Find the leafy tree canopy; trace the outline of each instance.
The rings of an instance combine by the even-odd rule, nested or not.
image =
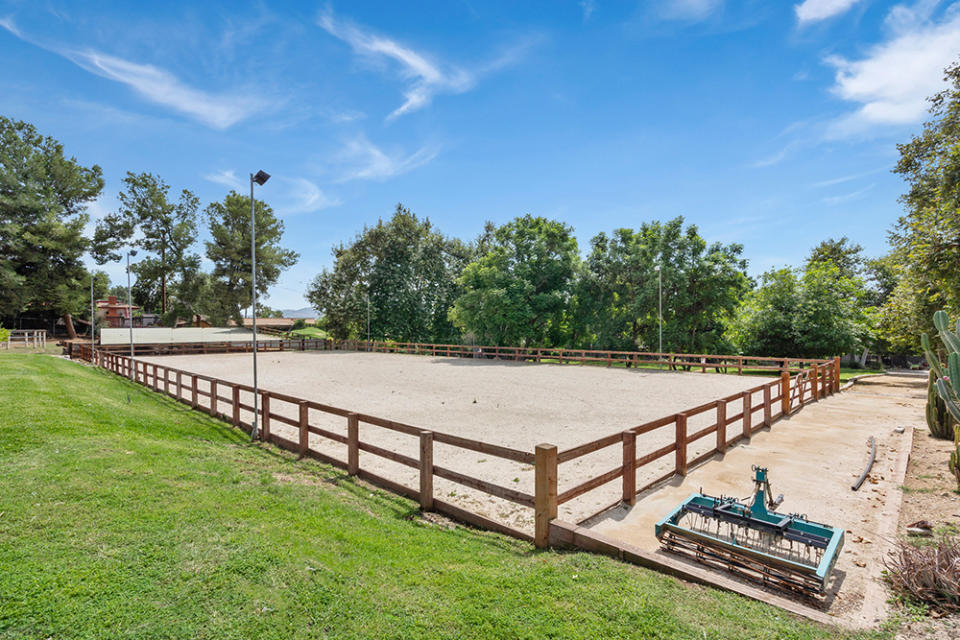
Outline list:
[[[251,287],[252,256],[251,243],[250,198],[232,191],[222,201],[209,204],[204,213],[209,225],[211,240],[206,242],[206,256],[214,265],[211,276],[208,314],[213,324],[220,324],[232,317],[238,324],[242,323],[241,309],[250,306],[252,300]],[[282,271],[296,264],[299,254],[280,245],[284,228],[283,223],[275,216],[271,207],[261,200],[256,200],[254,216],[256,227],[257,289],[258,298],[266,295],[270,287],[275,285]]]
[[[324,316],[324,328],[337,337],[366,338],[368,320],[371,337],[377,339],[448,342],[459,340],[459,332],[448,319],[447,313],[459,291],[456,279],[473,254],[471,248],[459,240],[447,237],[435,230],[429,220],[419,218],[399,203],[391,219],[366,228],[348,245],[341,245],[334,250],[333,271],[325,270],[314,279],[307,292],[308,301]]]
[[[563,223],[527,214],[488,232],[478,243],[482,251],[480,257],[466,266],[458,281],[463,290],[450,311],[450,318],[460,328],[472,334],[480,343],[500,345],[551,345],[564,344],[565,314],[572,292],[574,278],[579,262],[577,243],[569,226]]]
[[[58,314],[80,313],[88,301],[83,285],[90,283],[81,259],[89,244],[82,231],[88,219],[84,211],[86,204],[96,199],[102,191],[103,181],[100,166],[84,167],[74,158],[65,157],[62,145],[53,138],[42,135],[30,124],[0,116],[0,316],[12,316],[28,310]]]

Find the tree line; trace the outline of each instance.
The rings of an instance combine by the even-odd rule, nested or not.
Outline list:
[[[893,171],[905,179],[904,214],[890,230],[890,251],[872,258],[848,238],[828,238],[812,249],[802,265],[769,270],[754,279],[749,276],[741,244],[709,242],[680,217],[596,234],[582,252],[571,226],[561,221],[526,214],[498,226],[488,222],[477,238],[467,241],[446,235],[403,206],[333,250],[333,264],[313,279],[305,295],[321,316],[320,323],[333,337],[524,346],[658,350],[661,340],[665,351],[815,357],[847,353],[919,354],[919,334],[931,331],[934,309],[960,314],[960,130],[960,68],[956,64],[945,70],[949,88],[931,98],[931,118],[920,134],[898,147],[900,158]],[[98,296],[110,287],[104,273],[88,273],[81,261],[86,251],[100,264],[119,259],[132,248],[142,252],[133,269],[137,276],[133,299],[143,307],[160,310],[164,324],[199,314],[219,325],[250,305],[249,198],[233,191],[200,211],[199,199],[186,188],[173,199],[168,184],[151,173],[127,173],[118,210],[103,218],[87,238],[85,205],[99,197],[104,185],[99,166],[85,167],[65,156],[61,145],[28,124],[0,118],[0,317],[10,318],[29,311],[70,315],[85,312],[91,278]],[[266,203],[256,201],[258,290],[262,296],[299,257],[281,246],[283,225]],[[203,251],[213,267],[205,272],[195,246],[201,219],[210,231]]]
[[[172,326],[178,320],[204,315],[214,325],[241,319],[241,311],[251,303],[250,198],[234,191],[200,211],[200,200],[186,188],[173,198],[168,183],[152,173],[126,173],[117,209],[98,221],[91,234],[85,231],[90,220],[85,208],[102,194],[104,183],[100,166],[86,167],[67,155],[59,141],[39,133],[32,124],[0,117],[0,318],[15,326],[20,315],[63,317],[70,335],[74,335],[73,316],[87,317],[91,280],[96,298],[119,292],[103,271],[88,272],[82,261],[88,253],[98,265],[124,259],[128,251],[138,252],[130,268],[137,278],[132,293],[135,305],[161,313],[161,324]],[[268,205],[258,199],[255,204],[258,295],[265,295],[284,270],[296,263],[298,253],[282,247],[283,224]],[[197,248],[198,226],[205,221],[210,238],[202,246],[213,268],[204,272]]]

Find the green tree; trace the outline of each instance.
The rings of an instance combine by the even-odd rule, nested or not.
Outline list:
[[[826,357],[852,352],[869,344],[872,337],[871,316],[863,302],[865,289],[862,280],[842,274],[839,267],[828,260],[809,262],[805,270],[779,269],[762,274],[760,285],[745,297],[731,326],[730,337],[742,353],[761,356]]]
[[[890,236],[895,247],[901,251],[905,270],[909,271],[904,280],[905,286],[921,286],[929,303],[923,306],[943,307],[952,315],[960,314],[960,65],[954,64],[945,69],[945,79],[951,86],[930,98],[932,119],[924,125],[922,132],[907,143],[898,145],[900,158],[894,171],[906,180],[910,189],[900,198],[906,210]],[[922,332],[932,333],[931,313],[923,318]]]
[[[845,236],[838,240],[830,238],[820,243],[812,249],[805,264],[808,269],[813,264],[832,263],[842,275],[849,278],[860,276],[866,264],[861,245],[852,242]]]
[[[548,345],[563,344],[566,340],[566,311],[570,300],[579,258],[576,240],[569,225],[527,214],[497,228],[479,242],[485,251],[477,260],[467,265],[458,281],[463,289],[450,312],[450,317],[457,326],[471,333],[482,343],[500,345]]]
[[[11,317],[26,311],[63,315],[69,332],[74,335],[71,314],[81,313],[89,296],[82,285],[90,283],[81,259],[89,244],[82,232],[89,218],[85,212],[86,204],[96,199],[102,191],[103,181],[100,166],[84,167],[74,158],[65,157],[62,145],[53,138],[41,135],[32,125],[0,116],[0,317]]]
[[[220,202],[211,203],[204,211],[212,240],[206,241],[206,257],[213,262],[209,315],[214,324],[225,322],[227,318],[233,318],[238,324],[242,324],[241,309],[251,305],[251,255],[250,198],[232,191]],[[280,246],[284,226],[265,202],[257,199],[255,207],[257,273],[257,297],[265,296],[272,285],[276,284],[282,271],[294,265],[299,257],[298,253]]]
[[[572,333],[575,343],[603,348],[655,350],[659,348],[659,320],[660,288],[656,267],[661,267],[663,298],[663,349],[684,352],[715,352],[729,350],[724,337],[727,322],[749,285],[740,245],[707,244],[693,224],[685,228],[683,217],[664,222],[644,223],[639,230],[618,229],[609,237],[602,232],[591,240],[591,250],[576,289],[577,293],[573,308]]]
[[[390,221],[380,220],[374,227],[367,227],[348,245],[335,248],[333,270],[323,270],[313,281],[307,293],[308,300],[324,317],[324,328],[337,337],[366,337],[368,312],[371,337],[408,341],[452,342],[459,340],[459,332],[448,319],[448,311],[459,291],[456,279],[472,256],[471,248],[459,240],[441,235],[427,219],[421,220],[402,205],[398,205]]]
[[[188,251],[196,239],[196,219],[200,200],[189,190],[182,190],[177,203],[169,200],[169,186],[160,178],[149,173],[135,174],[129,171],[124,179],[125,190],[119,194],[120,207],[117,212],[107,216],[98,223],[94,236],[95,259],[100,264],[121,259],[121,247],[135,247],[146,253],[130,268],[137,276],[137,303],[147,308],[159,308],[163,315],[168,312],[168,285],[177,273],[182,279],[184,271],[199,267],[199,256]]]

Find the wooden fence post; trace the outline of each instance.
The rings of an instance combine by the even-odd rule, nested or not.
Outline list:
[[[557,497],[557,446],[550,444],[537,444],[535,450],[535,533],[534,540],[536,548],[546,548],[549,544],[549,522],[557,517],[558,510]]]
[[[790,404],[791,406],[790,397],[790,374],[785,371],[781,373],[781,408],[783,416],[788,416],[790,413]]]
[[[752,392],[747,391],[742,394],[743,402],[742,435],[743,433],[744,438],[751,438],[752,414]]]
[[[765,384],[763,388],[764,408],[763,412],[764,412],[763,422],[764,426],[769,427],[772,425],[771,410],[771,389],[769,384]]]
[[[159,391],[158,376],[158,366],[154,363],[152,372],[153,374],[153,384],[152,386],[154,391]]]
[[[191,375],[192,379],[191,385],[192,389],[191,406],[192,409],[198,409],[198,381],[196,375]]]
[[[182,394],[182,373],[178,370],[176,373],[176,396],[179,401]]]
[[[270,442],[270,393],[264,390],[261,394],[261,401],[260,405],[261,411],[261,424],[260,437],[263,442]]]
[[[420,431],[420,505],[422,510],[426,511],[433,509],[433,433],[430,431]]]
[[[169,396],[170,394],[170,387],[169,370],[164,366],[164,393]]]
[[[299,457],[305,457],[309,447],[309,428],[308,424],[309,412],[309,404],[305,401],[299,402]]]
[[[356,475],[359,470],[359,423],[358,414],[351,412],[348,416],[347,436],[348,442],[348,475]]]
[[[233,385],[232,394],[232,422],[234,427],[238,427],[240,423],[240,389],[237,385]]]
[[[812,398],[814,402],[818,401],[820,396],[819,392],[818,377],[818,364],[813,364],[811,368],[811,388]]]
[[[717,424],[717,443],[716,448],[719,453],[723,454],[725,452],[727,444],[726,431],[726,415],[727,401],[723,399],[718,401],[717,402],[716,410]]]
[[[836,392],[840,390],[840,358],[835,356],[833,366],[834,364],[834,375],[836,388]]]
[[[675,415],[675,433],[676,451],[675,460],[676,462],[675,471],[678,475],[685,476],[687,472],[687,443],[686,439],[687,433],[687,418],[686,414],[680,413]]]
[[[738,375],[742,375],[743,369],[743,356],[739,356],[738,355],[737,360]]]
[[[217,381],[214,379],[209,382],[209,386],[210,396],[209,411],[210,415],[216,417],[217,415],[217,404],[218,398]]]
[[[622,498],[623,502],[631,506],[635,504],[636,500],[636,433],[632,431],[624,431],[622,435],[622,451],[623,469]]]

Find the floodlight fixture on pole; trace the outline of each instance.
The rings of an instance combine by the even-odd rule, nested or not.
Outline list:
[[[134,361],[133,324],[132,297],[130,274],[130,258],[137,255],[137,250],[129,250],[126,255],[126,265],[128,285],[128,307],[127,311],[129,327],[130,369],[130,376],[133,380],[135,375]]]
[[[262,186],[269,180],[270,175],[259,169],[256,174],[250,173],[250,205],[251,227],[251,260],[252,264],[251,275],[251,309],[253,340],[253,415],[251,423],[251,441],[256,441],[258,433],[259,394],[258,385],[257,362],[257,327],[256,323],[257,313],[256,244],[254,184]]]
[[[658,317],[659,333],[658,352],[660,355],[657,358],[662,360],[663,349],[662,332],[663,326],[662,303],[662,274],[661,267],[658,263],[654,268],[658,275]]]

